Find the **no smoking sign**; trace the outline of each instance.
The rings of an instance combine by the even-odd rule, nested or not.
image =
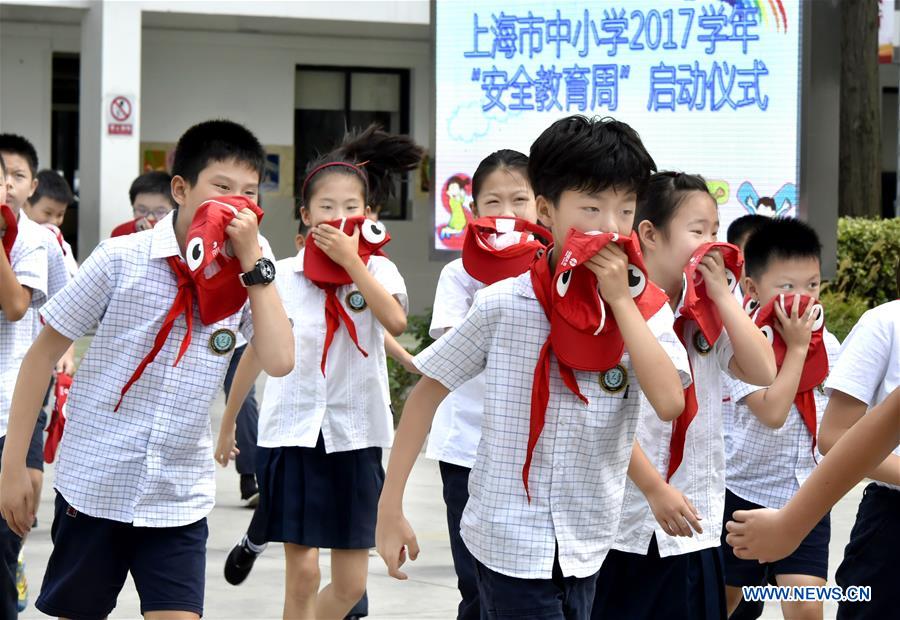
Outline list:
[[[109,135],[133,135],[134,98],[126,95],[117,95],[108,98],[106,113],[107,126]]]

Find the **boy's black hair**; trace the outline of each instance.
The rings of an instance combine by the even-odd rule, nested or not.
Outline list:
[[[741,241],[744,241],[766,224],[771,218],[763,215],[753,214],[747,214],[732,221],[727,230],[727,242],[739,246]]]
[[[364,197],[366,204],[372,207],[382,206],[391,196],[394,190],[392,176],[417,168],[426,151],[406,135],[386,133],[378,124],[372,124],[361,132],[351,132],[346,134],[341,144],[330,152],[317,158],[308,164],[300,198],[301,207],[307,207],[318,183],[329,174],[341,174],[357,176],[364,187]],[[340,163],[351,164],[364,172],[362,176],[354,167],[338,165],[322,166]]]
[[[644,191],[651,175],[656,169],[656,164],[645,148],[637,132],[627,124],[610,118],[588,118],[582,115],[574,115],[556,121],[541,134],[531,146],[528,168],[528,176],[536,196],[542,196],[555,205],[565,190],[595,193],[611,188],[621,191],[633,191],[639,195]]]
[[[12,153],[20,156],[25,159],[28,164],[33,178],[36,178],[38,170],[38,156],[35,148],[31,142],[20,135],[8,133],[0,134],[0,152]]]
[[[171,181],[172,177],[167,173],[163,171],[152,171],[143,174],[135,178],[129,189],[129,194],[130,202],[133,206],[136,199],[139,194],[160,194],[168,198],[173,207],[177,206],[171,192]]]
[[[765,272],[770,261],[774,259],[793,259],[814,258],[821,262],[821,244],[815,231],[807,224],[795,218],[780,217],[771,218],[748,239],[744,252],[746,276],[757,279]]]
[[[702,176],[668,171],[653,174],[648,182],[645,190],[638,197],[633,226],[636,231],[640,223],[645,220],[650,221],[656,229],[665,234],[666,228],[687,195],[692,192],[701,192],[709,196],[713,200],[705,180]]]
[[[256,136],[242,125],[228,120],[210,120],[192,126],[180,137],[175,150],[172,171],[172,176],[181,176],[192,186],[196,184],[200,172],[212,162],[219,162],[233,160],[256,171],[262,181],[265,162],[265,151]]]
[[[479,164],[472,178],[472,195],[477,205],[477,197],[481,191],[481,187],[486,178],[496,170],[505,169],[519,171],[527,178],[528,161],[528,157],[522,153],[511,149],[502,149],[492,153],[483,159]]]
[[[74,201],[74,196],[65,178],[53,170],[45,169],[38,172],[36,177],[38,181],[37,187],[30,198],[26,199],[30,205],[34,205],[40,201],[43,197],[59,202],[68,206]]]

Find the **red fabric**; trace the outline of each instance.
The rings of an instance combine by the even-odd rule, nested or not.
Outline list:
[[[5,222],[6,226],[2,241],[3,248],[6,254],[8,259],[10,259],[12,249],[15,243],[18,229],[16,216],[8,205],[0,205],[0,214]]]
[[[739,247],[726,243],[714,242],[702,245],[693,253],[684,271],[684,287],[681,304],[676,312],[676,317],[680,315],[696,322],[710,346],[715,344],[723,328],[722,321],[715,303],[709,298],[702,275],[697,270],[698,265],[709,252],[716,250],[722,255],[732,292],[737,285],[743,265],[743,259]]]
[[[814,325],[806,358],[794,402],[812,438],[812,447],[815,448],[817,432],[817,420],[816,407],[813,392],[827,377],[829,367],[826,349],[823,342],[824,324],[824,310],[817,300],[805,295],[801,295],[798,310],[799,314],[803,314],[811,303],[818,306],[819,317]],[[774,328],[778,319],[775,313],[775,304],[780,304],[786,315],[790,315],[793,306],[795,294],[777,295],[758,311],[755,316],[755,322],[771,341],[775,355],[776,366],[780,371],[787,351],[786,344],[778,332]]]
[[[519,218],[499,217],[483,217],[468,223],[464,239],[462,253],[463,266],[468,274],[485,285],[489,285],[504,279],[517,276],[527,271],[541,251],[545,249],[545,244],[535,236],[550,238],[550,232],[541,226]],[[505,246],[496,248],[498,240]]]
[[[44,447],[44,459],[45,463],[51,463],[54,461],[58,446],[61,440],[63,434],[66,421],[66,404],[69,392],[73,381],[72,377],[59,371],[56,375],[56,381],[54,393],[55,399],[54,407],[51,415],[51,419],[46,430],[47,434]]]
[[[239,212],[245,209],[251,210],[261,222],[264,216],[262,209],[251,200],[242,196],[223,196],[202,203],[196,212],[187,232],[186,262],[196,286],[197,301],[201,320],[206,326],[222,320],[241,310],[248,298],[248,294],[238,278],[242,272],[240,261],[233,255],[226,231],[227,227]]]
[[[336,292],[338,286],[352,283],[352,279],[343,268],[332,261],[318,246],[309,234],[304,253],[304,275],[326,293],[325,309],[326,333],[321,362],[321,371],[324,377],[328,352],[337,331],[343,323],[357,349],[367,358],[367,353],[359,344],[354,322],[343,307],[337,297]],[[381,248],[390,241],[390,236],[382,223],[363,217],[356,217],[326,222],[350,236],[356,228],[360,228],[358,252],[361,259],[366,265],[371,255],[383,255]]]
[[[614,317],[600,296],[596,276],[583,264],[611,243],[617,243],[629,257],[628,278],[632,296],[639,311],[645,319],[651,318],[669,300],[664,292],[649,280],[636,235],[625,237],[611,233],[590,232],[584,233],[571,229],[568,234],[557,265],[551,289],[553,299],[551,321],[551,335],[554,353],[564,363],[574,369],[589,371],[606,371],[616,366],[624,353],[624,342]]]
[[[110,236],[115,237],[124,236],[138,232],[136,226],[136,220],[131,220],[116,226],[112,231]]]
[[[683,411],[673,423],[673,432],[670,441],[670,455],[666,481],[669,481],[683,460],[685,441],[688,428],[698,412],[698,403],[696,395],[692,366],[690,362],[690,355],[688,355],[689,367],[691,373],[692,381],[690,385],[684,389],[684,397],[685,405]],[[687,347],[684,333],[687,320],[683,316],[675,320],[675,331],[683,345]]]
[[[46,223],[42,225],[52,232],[56,238],[62,250],[64,255],[68,254],[67,253],[65,246],[64,238],[60,229],[55,225],[50,223]]]
[[[193,322],[193,305],[196,294],[195,284],[188,267],[177,257],[171,256],[166,259],[176,276],[178,290],[171,307],[155,339],[153,348],[142,361],[122,390],[120,398],[114,410],[118,411],[124,397],[130,388],[140,377],[147,366],[154,361],[156,356],[163,346],[177,318],[183,314],[186,322],[186,332],[180,347],[178,355],[173,366],[177,366],[191,342]]]
[[[529,472],[535,447],[545,424],[546,410],[549,400],[550,356],[553,351],[552,339],[550,334],[541,349],[534,371],[530,412],[529,435],[526,456],[522,472],[523,481],[529,503],[531,498],[529,488]],[[549,264],[549,253],[532,263],[530,269],[531,280],[535,294],[549,322],[552,312],[553,297],[551,293],[552,281]],[[580,392],[573,370],[558,359],[558,365],[561,378],[570,391],[587,405],[589,400]],[[551,336],[553,327],[551,322]]]

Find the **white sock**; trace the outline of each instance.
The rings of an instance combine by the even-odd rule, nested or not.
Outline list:
[[[252,552],[257,555],[261,554],[267,547],[267,543],[260,545],[255,544],[245,535],[242,541],[242,545],[244,546]]]

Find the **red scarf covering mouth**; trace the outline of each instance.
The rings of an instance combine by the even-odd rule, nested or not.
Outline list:
[[[178,317],[184,314],[186,331],[173,367],[177,366],[188,349],[192,339],[194,302],[197,301],[201,321],[205,326],[221,320],[240,310],[248,296],[238,278],[241,272],[240,263],[236,258],[228,257],[221,251],[225,245],[225,230],[239,210],[250,209],[261,219],[263,213],[256,204],[243,196],[223,196],[203,203],[198,209],[188,230],[186,247],[187,263],[177,256],[165,257],[176,279],[177,294],[155,338],[153,347],[141,362],[122,390],[114,411],[118,411],[124,397],[131,387],[142,375],[147,366],[153,362],[165,343]],[[220,270],[211,274],[209,268],[215,262]],[[173,229],[178,214],[176,210],[172,223]]]
[[[619,362],[624,352],[624,344],[618,347],[621,337],[612,313],[600,315],[604,302],[599,296],[596,278],[583,264],[610,242],[620,243],[629,258],[629,284],[637,307],[646,319],[655,314],[668,300],[665,294],[648,280],[636,238],[604,233],[589,234],[570,230],[554,275],[550,270],[550,251],[531,264],[530,275],[535,294],[550,324],[550,332],[540,351],[533,378],[527,451],[521,477],[530,503],[529,474],[535,448],[545,424],[550,388],[551,353],[556,357],[561,379],[570,392],[587,405],[589,400],[581,393],[572,366],[566,361],[571,355],[580,370],[609,370]],[[602,352],[599,356],[583,356],[583,351],[588,349]],[[580,285],[581,280],[590,283],[586,288]],[[563,300],[577,302],[570,307]]]
[[[541,238],[550,238],[550,232],[541,226],[519,218],[501,217],[482,217],[469,223],[465,234],[462,253],[463,267],[470,276],[488,286],[503,279],[520,275],[528,270],[530,266],[546,247]]]
[[[11,253],[17,237],[18,225],[16,216],[8,205],[4,204],[0,206],[0,214],[5,222],[6,226],[2,239],[2,245],[8,259],[11,260]]]
[[[817,416],[816,405],[813,391],[824,382],[828,375],[829,363],[823,337],[825,324],[824,309],[818,300],[806,295],[799,295],[798,313],[801,317],[811,303],[815,306],[813,313],[818,313],[814,323],[805,361],[794,402],[812,439],[811,450],[815,453],[817,438]],[[781,369],[787,350],[786,344],[774,325],[778,321],[774,305],[779,304],[786,315],[790,316],[796,294],[784,294],[776,296],[757,311],[754,320],[772,344],[777,368]]]
[[[73,377],[61,372],[56,373],[55,400],[50,422],[46,430],[47,434],[44,449],[44,463],[53,463],[63,434],[66,421],[66,404],[73,381]]]
[[[707,348],[702,353],[707,354],[717,341],[724,326],[715,303],[709,298],[704,279],[697,269],[703,258],[711,251],[720,251],[724,262],[726,276],[731,292],[736,288],[743,265],[743,257],[738,247],[727,243],[713,242],[701,245],[692,255],[684,270],[682,299],[676,312],[674,328],[677,336],[686,349],[693,344],[686,342],[685,333],[687,321],[694,321],[698,328],[695,338],[698,351],[703,343]],[[682,462],[687,431],[699,410],[694,381],[684,391],[685,408],[673,424],[673,431],[670,443],[670,455],[666,481],[669,481]],[[692,364],[690,370],[693,379]],[[688,360],[690,366],[690,354]]]
[[[335,263],[318,247],[310,233],[304,250],[304,274],[314,284],[325,292],[325,308],[326,330],[324,346],[320,364],[323,377],[325,373],[328,351],[341,324],[345,326],[352,341],[360,353],[367,358],[368,353],[360,346],[354,322],[338,299],[336,291],[339,286],[351,284],[352,279],[343,268]],[[390,236],[382,223],[363,217],[355,217],[325,222],[351,236],[356,228],[360,229],[358,253],[363,263],[367,265],[371,255],[382,255],[381,248],[390,241]]]

